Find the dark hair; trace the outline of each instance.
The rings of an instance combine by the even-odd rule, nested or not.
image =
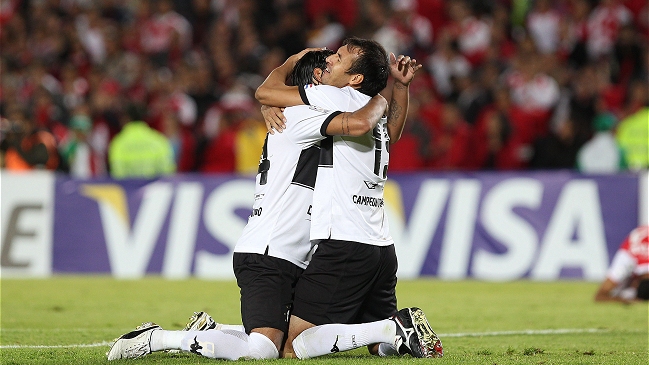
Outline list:
[[[330,55],[334,53],[332,50],[319,50],[317,51],[311,51],[305,54],[295,65],[289,76],[289,83],[293,86],[302,86],[313,83],[313,71],[315,68],[326,69],[326,58]]]
[[[384,48],[378,42],[371,40],[353,37],[345,40],[342,44],[351,52],[357,50],[359,55],[346,72],[348,74],[361,74],[365,77],[357,90],[365,94],[373,97],[386,87],[389,74],[389,66],[387,54]]]

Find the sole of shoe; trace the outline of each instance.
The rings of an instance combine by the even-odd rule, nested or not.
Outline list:
[[[413,326],[420,341],[426,352],[426,357],[433,358],[438,358],[443,356],[443,349],[441,341],[430,325],[423,311],[418,308],[414,307],[410,309],[413,322]]]

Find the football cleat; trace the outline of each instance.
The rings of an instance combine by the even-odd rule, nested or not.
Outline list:
[[[195,312],[189,319],[189,321],[184,328],[183,331],[202,331],[216,328],[217,324],[210,315],[205,312],[201,311],[202,312]]]
[[[443,349],[441,341],[431,327],[423,311],[416,307],[402,309],[390,318],[396,323],[397,331],[396,329],[397,337],[395,345],[400,354],[409,354],[414,357],[421,358],[438,358],[443,356]]]
[[[426,350],[427,357],[439,358],[443,357],[443,348],[442,343],[438,336],[431,327],[424,313],[420,308],[413,307],[410,308],[414,326],[420,342]]]
[[[210,315],[205,312],[201,311],[199,312],[194,312],[185,326],[181,331],[202,331],[217,328],[217,324]],[[171,350],[166,350],[166,352],[171,353],[179,353],[180,350],[173,349]]]
[[[125,334],[116,339],[107,353],[108,360],[125,359],[133,359],[141,357],[151,353],[151,337],[153,332],[162,328],[156,324],[151,322],[147,322],[135,328],[135,330]]]

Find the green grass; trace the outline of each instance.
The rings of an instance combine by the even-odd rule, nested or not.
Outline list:
[[[630,305],[593,303],[592,298],[598,284],[583,282],[536,282],[522,281],[503,283],[460,281],[417,280],[399,282],[398,289],[399,306],[419,306],[425,311],[432,325],[443,341],[446,356],[441,359],[384,358],[370,357],[364,349],[308,360],[309,364],[402,364],[433,362],[437,364],[532,365],[609,365],[634,364],[645,365],[649,364],[648,309],[646,302]],[[80,347],[109,341],[145,321],[154,321],[167,329],[181,329],[193,311],[205,310],[222,323],[240,323],[238,288],[234,282],[190,280],[168,281],[155,277],[132,281],[120,281],[105,277],[65,277],[42,280],[3,279],[1,283],[0,364],[105,364],[108,345]],[[111,362],[117,364],[206,364],[218,361],[189,354],[156,353],[140,359]],[[255,363],[292,364],[299,360],[270,360]],[[538,333],[539,330],[575,329],[568,333]]]

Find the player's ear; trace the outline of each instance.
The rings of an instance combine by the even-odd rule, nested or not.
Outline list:
[[[319,85],[323,84],[322,83],[322,78],[323,70],[320,68],[314,68],[313,73],[313,78],[314,84]]]
[[[355,74],[353,75],[352,75],[350,80],[349,85],[355,88],[355,87],[360,85],[363,81],[364,79],[364,75],[360,74]]]

